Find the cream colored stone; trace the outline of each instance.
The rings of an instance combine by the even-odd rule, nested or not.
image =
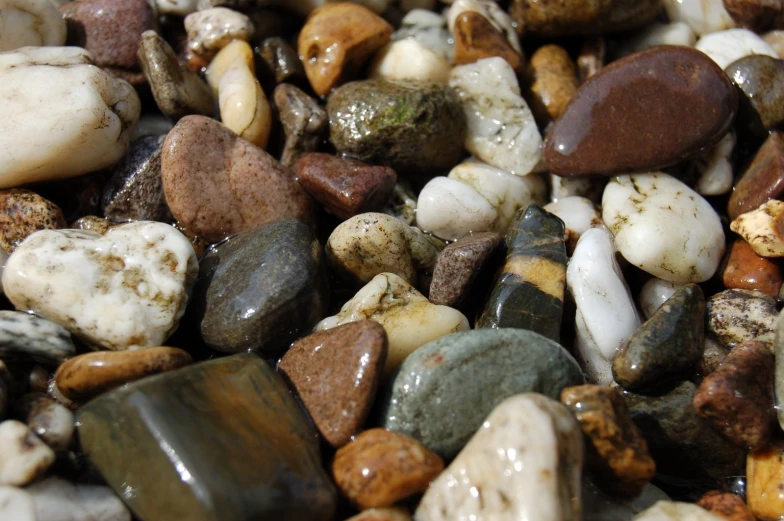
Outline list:
[[[734,133],[730,130],[720,142],[695,160],[695,167],[699,175],[695,189],[700,195],[713,196],[726,194],[732,189],[734,178],[732,160],[732,156],[737,141]]]
[[[65,44],[66,38],[66,23],[58,8],[49,0],[0,0],[0,52],[9,51],[28,46],[61,46]]]
[[[255,74],[255,68],[253,50],[247,42],[240,40],[235,40],[223,48],[210,63],[205,73],[205,78],[212,89],[215,96],[219,96],[219,90],[220,82],[223,76],[236,61],[240,60],[247,64],[248,68]]]
[[[11,521],[41,521],[37,519],[32,498],[29,493],[20,488],[7,486],[0,486],[0,519]]]
[[[57,477],[50,477],[25,489],[31,496],[33,500],[37,521],[131,521],[131,513],[118,496],[107,486],[76,484]]]
[[[723,521],[724,518],[716,515],[692,503],[686,503],[661,500],[633,518],[633,521]]]
[[[369,69],[369,77],[374,79],[397,80],[408,80],[426,82],[430,81],[448,84],[451,70],[451,66],[449,62],[438,54],[425,47],[415,39],[409,38],[388,44],[378,52]]]
[[[0,485],[22,486],[29,483],[44,473],[55,461],[55,453],[29,429],[24,423],[14,420],[7,420],[0,423]]]
[[[779,59],[784,59],[784,30],[775,30],[767,33],[763,35],[763,40],[771,46],[775,50],[777,54]]]
[[[777,58],[778,56],[773,48],[754,32],[746,29],[729,29],[729,30],[706,34],[696,43],[695,47],[707,55],[723,69],[732,63],[744,57],[752,55],[765,55]]]
[[[155,4],[160,13],[169,14],[174,14],[180,16],[185,16],[196,11],[197,9],[197,4],[198,0],[155,0]]]
[[[266,148],[272,127],[272,117],[269,103],[262,89],[251,68],[247,66],[243,59],[239,58],[230,65],[220,79],[218,96],[221,118],[224,125],[241,137],[262,148]]]
[[[599,212],[593,202],[583,197],[569,196],[547,204],[544,209],[560,218],[564,222],[568,246],[570,252],[574,251],[577,242],[582,235],[591,228],[599,228],[606,229]]]
[[[638,299],[639,304],[645,318],[650,318],[656,310],[677,291],[685,285],[683,284],[671,282],[654,277],[644,284],[640,292]]]
[[[774,224],[777,217],[784,209],[784,202],[776,200],[770,200],[756,209],[739,216],[730,224],[730,229],[746,240],[755,252],[762,257],[784,257],[784,240],[776,233]]]
[[[218,7],[192,13],[185,18],[184,24],[188,37],[188,43],[190,50],[199,55],[211,57],[220,50],[234,40],[248,41],[254,33],[254,25],[248,16],[228,8]]]
[[[663,5],[671,22],[686,22],[698,36],[735,27],[735,23],[724,7],[723,0],[663,0]]]

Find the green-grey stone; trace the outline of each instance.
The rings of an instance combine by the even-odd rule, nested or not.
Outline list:
[[[583,373],[574,358],[559,344],[535,332],[516,329],[483,329],[456,333],[440,338],[421,347],[408,356],[379,399],[382,423],[385,428],[411,436],[447,459],[454,457],[464,446],[494,408],[506,398],[520,393],[537,392],[558,400],[564,387],[584,384]]]
[[[195,299],[194,308],[202,337],[209,346],[217,350],[233,353],[252,350],[266,356],[275,356],[285,349],[295,340],[310,330],[324,316],[328,296],[324,272],[322,248],[310,227],[297,220],[286,219],[267,224],[255,229],[240,233],[209,251],[200,262],[200,274],[194,291]]]
[[[383,164],[396,169],[399,173],[414,172],[432,172],[451,168],[462,158],[466,128],[466,122],[459,98],[451,88],[440,83],[428,83],[405,81],[364,80],[349,83],[338,88],[330,95],[327,103],[330,125],[330,140],[339,152],[372,164]]]
[[[518,210],[507,237],[507,260],[494,286],[483,313],[477,321],[476,328],[518,328],[537,332],[555,341],[559,341],[561,326],[566,276],[567,255],[565,243],[565,226],[561,219],[538,206],[531,204],[524,210]]]
[[[612,367],[614,380],[628,390],[651,389],[689,375],[700,361],[703,353],[705,301],[702,289],[695,284],[689,284],[677,290],[616,352]]]
[[[335,491],[322,468],[316,434],[283,382],[269,365],[254,354],[242,354],[201,363],[178,370],[147,378],[105,394],[82,407],[78,414],[78,434],[84,451],[106,480],[141,521],[253,521],[263,519],[287,521],[326,521],[332,518],[336,503]]]

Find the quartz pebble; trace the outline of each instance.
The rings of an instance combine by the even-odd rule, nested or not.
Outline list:
[[[722,281],[727,289],[740,289],[758,291],[774,298],[778,297],[784,278],[780,267],[772,260],[759,256],[745,240],[739,239],[732,244],[722,276]]]
[[[777,131],[773,131],[757,151],[748,167],[741,174],[728,201],[727,210],[730,219],[736,219],[742,214],[753,211],[769,200],[779,198],[784,192],[784,133]]]
[[[694,166],[699,177],[694,187],[695,191],[701,195],[708,196],[723,195],[731,191],[734,178],[732,158],[737,141],[734,132],[729,131],[719,143],[694,160]]]
[[[667,300],[684,285],[679,283],[671,282],[653,277],[645,283],[640,291],[638,298],[640,309],[646,319],[650,318],[659,308]]]
[[[527,98],[531,109],[540,124],[545,124],[558,119],[563,114],[572,98],[579,88],[576,65],[564,48],[557,45],[550,44],[540,47],[531,57],[525,69],[525,84],[528,90]]]
[[[776,299],[759,292],[739,289],[731,289],[713,295],[707,302],[707,331],[713,335],[725,346],[732,348],[741,343],[751,340],[762,342],[772,348],[774,339],[774,331],[775,323],[778,313],[776,309]]]
[[[253,33],[254,27],[250,18],[239,12],[222,7],[217,7],[199,11],[187,15],[184,20],[184,26],[188,36],[188,45],[190,50],[198,55],[211,57],[232,41],[238,39],[248,41]]]
[[[35,315],[14,311],[2,310],[0,314],[0,356],[11,359],[18,358],[33,360],[48,366],[56,366],[75,354],[76,350],[69,333],[66,329],[55,323]]]
[[[565,227],[567,244],[567,251],[571,254],[575,249],[577,242],[584,233],[590,229],[595,228],[601,228],[606,229],[602,221],[601,216],[593,202],[586,198],[577,196],[566,196],[544,206],[544,209],[561,219],[564,223]]]
[[[66,221],[60,208],[50,201],[31,191],[23,189],[0,190],[0,246],[8,253],[12,253],[16,248],[26,237],[39,230],[66,228]]]
[[[754,251],[762,257],[784,257],[784,236],[780,232],[779,222],[784,214],[784,202],[772,199],[755,209],[740,215],[731,222],[730,229],[746,240]]]
[[[722,518],[694,504],[690,503],[667,501],[659,501],[654,505],[634,517],[632,521],[722,521]]]
[[[723,0],[699,0],[695,1],[669,0],[663,0],[662,3],[669,19],[674,22],[686,22],[697,35],[701,35],[725,30],[734,27],[735,23],[724,7]]]
[[[131,521],[131,513],[121,500],[109,487],[103,486],[80,484],[75,484],[57,477],[51,477],[23,489],[31,496],[33,502],[37,520],[58,521],[81,521],[85,520],[106,521]]]
[[[307,153],[317,151],[323,140],[329,125],[329,121],[326,111],[320,105],[301,90],[295,86],[284,83],[275,88],[273,95],[274,104],[278,112],[282,128],[285,135],[285,142],[280,161],[283,166],[290,168],[294,167],[297,160]]]
[[[424,82],[435,82],[448,84],[451,68],[451,64],[441,55],[431,50],[414,38],[406,38],[388,44],[379,51],[370,66],[368,76],[372,79],[404,81],[408,80]]]
[[[756,518],[750,513],[743,499],[735,494],[714,490],[708,492],[699,499],[696,504],[701,507],[723,518],[727,521],[755,521]]]
[[[54,452],[30,430],[28,426],[16,420],[6,420],[0,423],[0,486],[8,485],[21,486],[28,484],[41,475],[50,467],[55,460]]]
[[[784,514],[784,496],[781,491],[784,486],[784,442],[777,440],[760,450],[749,453],[746,466],[746,477],[747,481],[746,492],[747,503],[751,514],[761,519],[780,519]]]
[[[746,29],[730,29],[725,31],[715,32],[702,36],[696,43],[695,48],[708,56],[720,67],[724,69],[732,63],[747,56],[756,55],[763,55],[778,58],[775,50],[756,34]]]
[[[66,38],[66,24],[56,6],[49,0],[6,0],[0,8],[0,52],[12,51],[21,47],[32,46],[61,46],[65,44]]]

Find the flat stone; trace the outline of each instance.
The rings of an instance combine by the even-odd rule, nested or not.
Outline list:
[[[31,314],[21,312],[2,310],[0,314],[0,358],[14,358],[31,359],[48,366],[57,366],[76,353],[76,349],[69,333],[66,329],[56,323]]]
[[[758,150],[751,163],[742,174],[737,182],[729,199],[727,209],[730,219],[735,219],[743,214],[754,210],[769,200],[779,198],[784,192],[784,133],[774,130]]]
[[[279,37],[271,37],[265,39],[256,50],[257,55],[262,59],[263,64],[266,68],[264,72],[269,75],[274,85],[286,83],[301,85],[306,85],[307,80],[304,68],[295,49],[284,39]]]
[[[0,486],[10,485],[15,486],[24,486],[43,474],[55,462],[55,453],[33,433],[27,425],[15,420],[6,420],[0,423]]]
[[[523,57],[518,50],[512,46],[504,33],[496,28],[488,19],[479,12],[467,10],[461,13],[455,18],[453,31],[455,43],[454,57],[453,61],[454,65],[461,65],[473,63],[479,60],[492,57],[500,57],[507,61],[514,70],[520,72],[523,66]]]
[[[80,409],[77,416],[80,443],[91,461],[118,495],[132,489],[136,494],[121,496],[139,519],[178,518],[200,521],[227,519],[246,521],[257,519],[304,519],[326,521],[332,518],[335,508],[335,492],[322,468],[315,432],[284,384],[266,362],[251,354],[241,354],[200,363],[175,371],[144,379],[103,395]]]
[[[520,27],[524,27],[527,34],[543,37],[550,37],[598,34],[636,29],[646,25],[652,21],[659,15],[661,8],[661,0],[625,0],[608,2],[593,0],[579,0],[568,5],[564,3],[540,2],[536,0],[512,0],[509,11]]]
[[[476,328],[516,328],[532,331],[559,342],[566,281],[566,268],[567,260],[563,221],[536,205],[531,205],[519,211],[506,239],[507,257],[489,297],[484,311],[477,321]]]
[[[273,98],[285,136],[285,142],[280,161],[285,167],[293,168],[298,159],[307,153],[317,151],[324,140],[329,126],[329,119],[324,108],[296,86],[284,83],[276,87],[273,94]]]
[[[59,366],[55,374],[54,379],[59,390],[68,399],[78,402],[83,402],[122,385],[149,376],[180,368],[191,363],[191,357],[187,352],[177,348],[167,347],[151,347],[143,350],[116,352],[104,351],[77,355]]]
[[[589,471],[595,474],[597,483],[601,488],[614,495],[633,497],[639,496],[645,485],[654,477],[656,466],[648,451],[647,444],[643,435],[631,419],[625,402],[617,390],[606,386],[583,385],[565,388],[561,393],[561,402],[573,413],[579,424],[586,439],[586,466]]]
[[[749,511],[743,499],[739,496],[732,493],[714,490],[706,493],[697,501],[697,505],[707,510],[728,521],[755,521],[756,519]]]
[[[781,462],[784,458],[784,442],[775,439],[770,445],[756,452],[750,452],[747,459],[746,470],[747,483],[746,488],[746,499],[751,514],[762,519],[777,519],[784,515],[784,497],[782,497],[781,490],[784,485],[784,466]]]
[[[57,229],[66,227],[66,221],[60,208],[50,201],[31,191],[23,189],[0,190],[0,245],[7,253],[12,253],[25,238],[36,231],[44,229]]]
[[[332,474],[341,493],[360,509],[386,507],[415,494],[424,492],[445,467],[440,457],[415,440],[407,436],[378,428],[374,428],[363,432],[347,445],[338,450],[332,463]]]
[[[765,55],[751,55],[730,64],[724,71],[738,87],[740,96],[738,123],[750,129],[757,135],[761,137],[767,137],[769,131],[774,129],[784,121],[784,85],[784,61]]]
[[[729,129],[737,110],[737,95],[734,87],[720,68],[701,52],[685,47],[659,46],[618,60],[605,67],[581,88],[561,117],[550,130],[544,147],[544,160],[550,172],[561,176],[602,175],[657,170],[681,162],[698,152],[719,142]]]
[[[311,334],[296,341],[279,362],[277,369],[296,391],[322,437],[332,446],[338,448],[347,444],[364,426],[374,399],[388,351],[388,342],[386,332],[380,324],[371,320],[361,320]]]
[[[525,68],[524,78],[529,94],[527,94],[530,107],[538,122],[547,124],[560,118],[579,87],[579,80],[577,76],[577,66],[563,47],[552,44],[541,46],[534,52]]]
[[[382,425],[390,430],[411,436],[446,459],[451,459],[461,450],[494,407],[510,396],[526,392],[537,392],[557,399],[564,387],[583,384],[583,375],[578,365],[565,349],[551,340],[531,331],[512,329],[476,330],[452,334],[421,347],[407,358],[394,378],[384,389],[378,401]]]
[[[746,341],[755,340],[763,343],[772,350],[774,341],[774,332],[775,324],[778,313],[776,299],[755,291],[730,289],[713,295],[707,302],[707,330],[725,346],[731,348]]]
[[[72,440],[74,431],[74,415],[69,409],[60,404],[43,392],[31,392],[20,397],[14,406],[17,418],[24,422],[35,434],[51,448],[56,451],[67,451]]]
[[[544,521],[576,521],[581,519],[581,488],[583,456],[583,443],[580,429],[570,412],[560,403],[536,393],[527,393],[511,397],[500,403],[481,425],[466,446],[448,468],[437,478],[426,492],[415,513],[415,519],[423,521],[451,521],[457,519],[480,519],[504,521],[519,519],[536,519]]]
[[[23,489],[32,497],[37,520],[53,521],[80,521],[84,520],[107,521],[131,521],[131,513],[121,500],[109,487],[103,486],[80,484],[75,484],[57,477],[51,477]]]
[[[362,213],[380,211],[389,200],[397,180],[396,172],[389,167],[375,166],[356,160],[323,153],[310,153],[301,157],[297,162],[294,169],[297,179],[307,192],[330,213],[344,220]]]
[[[29,237],[8,259],[3,275],[3,287],[8,298],[18,309],[29,310],[62,326],[89,343],[113,350],[161,345],[176,328],[185,310],[198,267],[196,256],[187,239],[170,225],[143,221],[115,227],[102,236],[94,232],[71,230],[42,230]]]
[[[634,517],[632,521],[721,521],[722,518],[692,503],[665,501],[659,501],[654,505]]]
[[[784,278],[780,267],[772,260],[759,256],[745,240],[739,239],[732,244],[727,261],[722,274],[722,281],[727,289],[743,289],[761,292],[774,298],[778,297]]]
[[[0,39],[0,52],[5,52],[28,46],[61,46],[65,44],[67,31],[65,21],[54,3],[48,0],[9,0],[3,4],[0,17],[3,21],[3,30]]]
[[[167,136],[163,146],[162,161],[162,179],[167,202],[173,216],[190,231],[210,242],[216,242],[236,233],[252,229],[273,221],[286,218],[296,218],[311,224],[313,220],[313,205],[290,171],[280,165],[271,155],[241,138],[217,121],[201,116],[187,116],[181,120]]]

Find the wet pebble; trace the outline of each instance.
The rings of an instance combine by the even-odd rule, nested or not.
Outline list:
[[[725,30],[734,27],[735,23],[725,8],[723,0],[702,0],[691,2],[684,2],[680,0],[663,0],[662,4],[670,21],[681,21],[687,23],[697,35],[701,35]]]
[[[651,277],[642,287],[638,296],[638,302],[641,310],[646,319],[650,318],[659,308],[667,300],[684,285],[679,283],[670,282],[656,277]]]
[[[572,98],[579,88],[576,65],[564,48],[557,45],[549,44],[541,47],[532,55],[525,69],[525,84],[528,90],[527,97],[531,109],[540,124],[545,124],[558,119],[563,114]]]
[[[496,28],[485,16],[474,10],[465,10],[455,17],[452,28],[455,44],[453,63],[457,65],[469,64],[485,58],[500,57],[507,61],[514,71],[521,72],[523,65],[523,58],[520,52],[516,32],[512,31],[518,47],[517,49],[511,44],[504,33]],[[449,11],[453,10],[462,2],[457,1]]]
[[[55,462],[55,454],[27,425],[15,420],[6,420],[0,423],[0,485],[22,486],[31,482],[43,474]]]
[[[261,58],[264,69],[263,71],[259,71],[262,75],[266,73],[275,85],[286,83],[300,85],[306,85],[306,77],[304,68],[295,49],[284,39],[278,37],[271,37],[265,39],[255,51],[257,55]]]
[[[201,10],[190,14],[184,18],[184,26],[188,36],[188,47],[193,53],[210,58],[228,44],[237,39],[248,41],[253,34],[254,28],[251,18],[239,12],[222,7],[216,7],[209,9]]]
[[[739,289],[730,289],[716,294],[708,299],[706,308],[707,312],[707,331],[713,335],[724,345],[730,348],[747,341],[754,340],[764,343],[772,349],[774,338],[774,331],[776,319],[778,315],[776,299],[759,292]]]
[[[89,484],[76,484],[57,477],[51,477],[34,484],[24,489],[32,498],[37,520],[45,519],[49,521],[78,521],[92,519],[99,521],[131,521],[131,513],[122,501],[109,487]]]
[[[74,433],[74,416],[71,411],[44,393],[35,392],[23,395],[15,404],[16,416],[22,421],[43,441],[51,448],[56,451],[64,451],[68,449]]]
[[[4,3],[0,10],[0,17],[3,21],[3,30],[0,36],[0,52],[5,52],[28,46],[60,46],[65,44],[67,31],[64,19],[54,3],[49,0],[11,0]]]
[[[273,95],[274,104],[278,112],[285,139],[284,147],[280,159],[282,165],[289,168],[293,168],[299,158],[308,153],[317,151],[324,140],[329,126],[329,121],[326,111],[314,100],[296,86],[284,83],[275,88]]]
[[[701,51],[711,58],[718,66],[724,69],[734,62],[748,56],[757,55],[763,55],[778,58],[775,50],[756,34],[746,29],[729,29],[727,30],[708,34],[699,39],[695,46],[697,50]]]
[[[4,358],[19,358],[36,361],[48,366],[57,366],[76,353],[76,349],[68,331],[58,324],[35,315],[21,312],[2,310],[0,314],[0,355]]]
[[[764,55],[751,55],[743,58],[730,64],[724,71],[738,87],[742,97],[739,109],[738,122],[759,136],[766,137],[769,131],[774,129],[784,122],[784,71],[784,61],[776,58]]]
[[[784,257],[784,237],[782,223],[784,216],[784,202],[771,199],[761,205],[756,209],[740,215],[730,223],[730,229],[747,241],[755,253],[763,257]]]
[[[746,471],[747,484],[746,489],[747,504],[751,513],[758,518],[765,519],[780,519],[784,514],[784,497],[781,492],[784,487],[784,441],[776,440],[759,451],[749,453],[747,460]]]
[[[727,210],[730,219],[735,219],[743,214],[754,210],[771,199],[775,199],[784,193],[784,144],[784,134],[778,131],[773,131],[757,151],[748,167],[741,174],[728,201]]]
[[[746,241],[741,239],[733,242],[722,275],[722,281],[727,289],[740,289],[758,291],[774,298],[778,297],[784,278],[780,267],[772,260],[759,256]]]

